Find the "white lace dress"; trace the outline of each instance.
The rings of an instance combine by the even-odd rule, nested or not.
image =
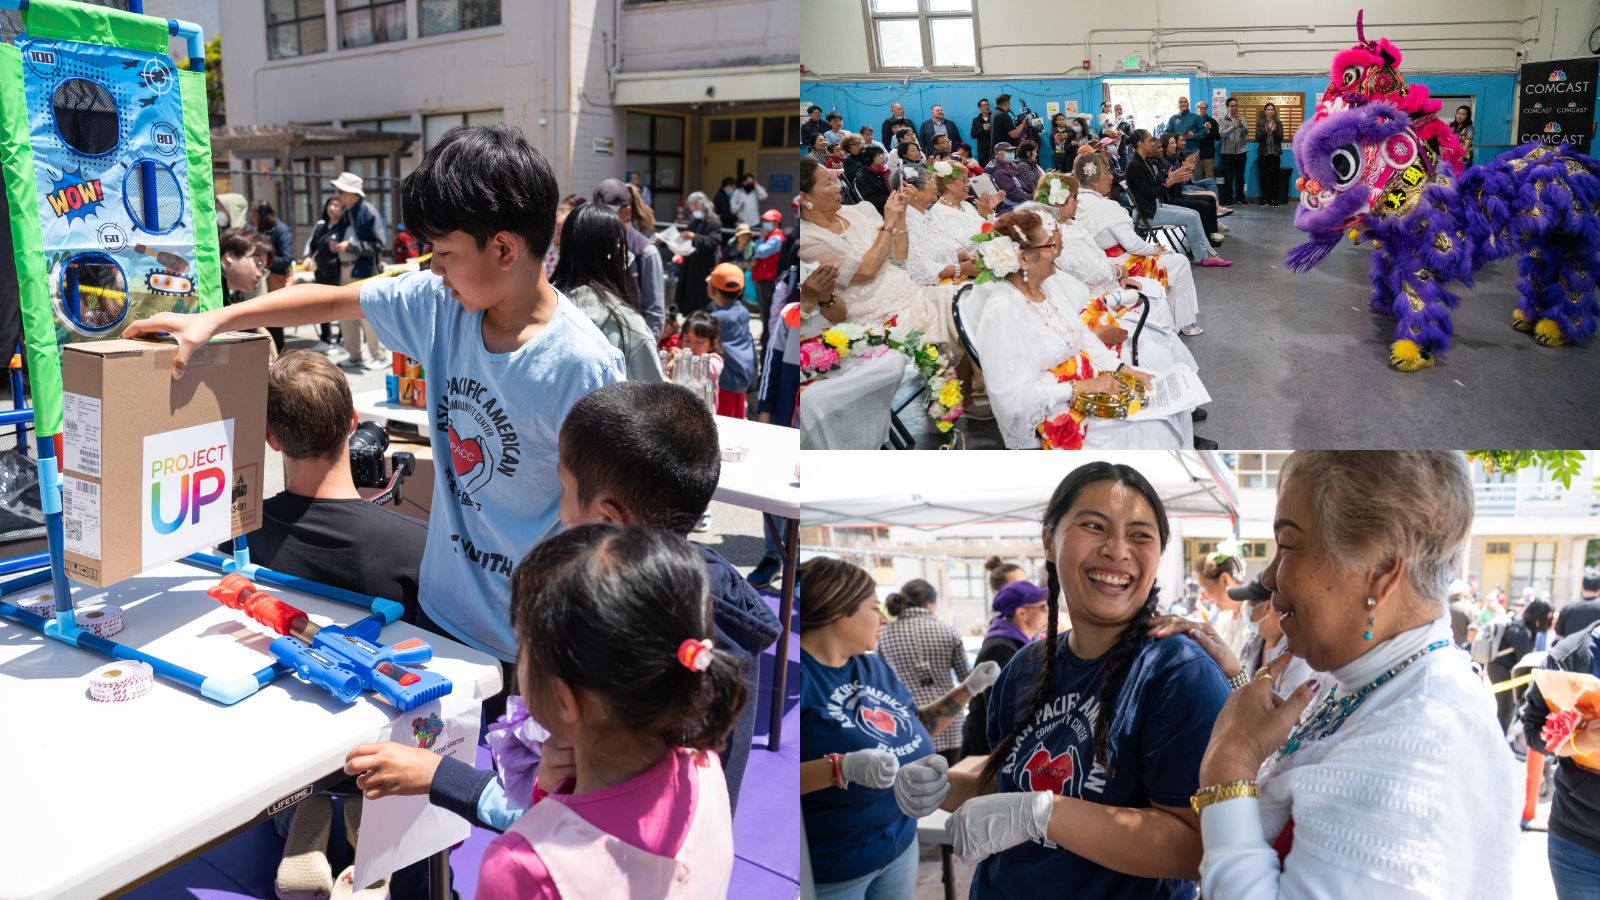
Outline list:
[[[949,306],[955,290],[953,286],[923,285],[915,283],[904,267],[886,259],[872,279],[857,283],[855,277],[864,257],[876,239],[883,224],[880,214],[868,203],[842,206],[838,215],[848,226],[841,235],[805,221],[801,223],[800,256],[803,261],[835,265],[838,269],[838,297],[846,304],[848,321],[867,327],[878,325],[891,317],[898,317],[898,324],[922,331],[926,341],[941,342],[949,341]]]
[[[928,214],[909,205],[906,210],[906,224],[909,231],[909,248],[905,266],[907,273],[915,283],[926,285],[938,285],[941,273],[946,267],[958,265],[957,252],[971,246],[969,241],[950,237],[946,232],[936,227],[929,221]]]
[[[1291,755],[1269,758],[1258,775],[1260,797],[1223,801],[1206,808],[1200,818],[1204,855],[1200,866],[1202,893],[1209,900],[1279,900],[1283,898],[1359,898],[1363,900],[1499,900],[1513,895],[1510,852],[1517,845],[1523,775],[1499,728],[1493,699],[1463,651],[1447,645],[1420,658],[1371,693],[1333,736],[1307,741]],[[1330,673],[1336,697],[1348,696],[1428,644],[1452,639],[1447,615],[1399,635]],[[1289,846],[1282,863],[1272,843]],[[1319,695],[1308,708],[1308,717],[1324,699]]]
[[[1139,237],[1133,229],[1131,217],[1121,205],[1090,190],[1079,191],[1079,207],[1075,218],[1093,238],[1096,246],[1103,250],[1120,247],[1126,252],[1155,257],[1168,274],[1167,294],[1174,323],[1179,329],[1195,323],[1198,315],[1198,303],[1190,260],[1185,255],[1168,251],[1160,245]]]
[[[941,233],[946,241],[962,245],[969,244],[973,236],[980,233],[986,220],[970,202],[962,202],[959,207],[953,207],[941,200],[934,203],[926,213],[927,223],[931,228]]]
[[[1005,281],[977,285],[963,304],[963,315],[974,323],[969,333],[981,362],[991,405],[1008,449],[1038,449],[1041,443],[1035,429],[1043,421],[1068,411],[1072,384],[1059,382],[1050,370],[1083,352],[1097,371],[1113,371],[1122,361],[1084,326],[1078,312],[1087,301],[1087,288],[1060,272],[1044,282],[1045,300],[1033,303]],[[1163,418],[1137,421],[1091,418],[1082,423],[1085,449],[1185,449],[1193,446],[1192,422],[1187,412]]]

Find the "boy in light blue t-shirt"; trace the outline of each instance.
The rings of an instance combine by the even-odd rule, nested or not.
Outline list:
[[[517,659],[517,643],[509,621],[510,574],[529,549],[559,529],[558,433],[569,409],[592,389],[623,379],[621,355],[583,313],[548,283],[541,263],[551,240],[559,191],[547,161],[514,130],[496,124],[452,128],[402,184],[402,217],[417,238],[435,244],[430,270],[346,286],[300,284],[245,303],[193,315],[164,313],[129,325],[128,337],[168,332],[180,340],[173,378],[181,378],[193,350],[221,331],[366,319],[386,346],[421,360],[425,370],[429,425],[436,477],[418,597],[428,625],[510,664]]]

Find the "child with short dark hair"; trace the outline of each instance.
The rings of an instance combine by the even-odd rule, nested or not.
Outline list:
[[[435,486],[426,550],[421,566],[419,626],[448,635],[510,663],[517,656],[509,609],[511,569],[526,549],[558,530],[559,483],[555,475],[555,436],[570,406],[596,387],[622,379],[621,354],[579,309],[548,283],[541,260],[550,246],[559,191],[549,163],[514,130],[500,125],[464,125],[451,129],[432,146],[401,188],[403,219],[413,234],[434,247],[429,270],[344,286],[312,284],[289,287],[254,301],[194,315],[162,314],[128,325],[128,337],[168,332],[179,340],[173,377],[181,378],[191,354],[217,332],[262,326],[283,326],[365,318],[385,345],[419,360],[427,374],[429,431],[434,441]]]

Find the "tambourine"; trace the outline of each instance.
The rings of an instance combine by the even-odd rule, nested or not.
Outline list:
[[[1146,393],[1144,386],[1130,371],[1108,373],[1122,385],[1121,391],[1115,393],[1105,392],[1088,392],[1076,394],[1071,401],[1072,410],[1093,417],[1118,419],[1128,417],[1142,406]]]

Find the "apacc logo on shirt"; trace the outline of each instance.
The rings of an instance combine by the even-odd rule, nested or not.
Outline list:
[[[520,462],[522,448],[518,434],[502,401],[491,393],[489,387],[474,379],[450,378],[445,380],[436,411],[437,428],[448,436],[450,459],[445,471],[448,487],[464,507],[481,510],[481,505],[472,496],[491,483],[497,475],[504,478],[514,477]]]
[[[912,757],[921,750],[922,739],[913,724],[914,711],[892,695],[876,687],[855,682],[849,682],[838,687],[829,695],[826,712],[844,728],[857,730],[900,759]]]
[[[1092,745],[1093,727],[1101,709],[1095,695],[1075,693],[1064,694],[1048,702],[1031,723],[1020,733],[1014,749],[1002,769],[1027,790],[1047,790],[1066,796],[1082,796],[1083,792],[1100,793],[1104,792],[1106,773],[1096,762],[1085,769],[1081,761]]]

